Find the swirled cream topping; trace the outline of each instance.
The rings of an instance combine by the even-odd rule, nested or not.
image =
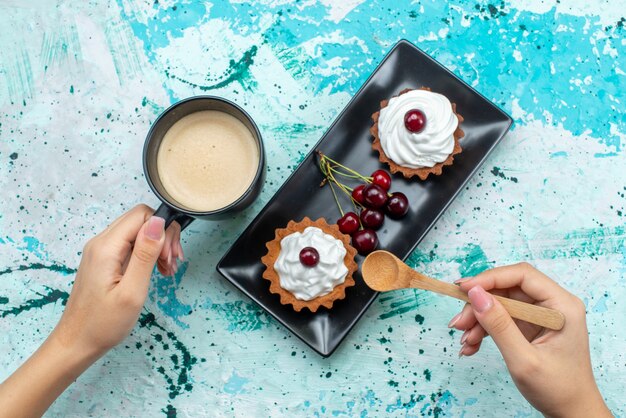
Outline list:
[[[342,242],[331,235],[323,232],[319,227],[307,227],[302,233],[298,232],[293,233],[283,238],[280,243],[281,249],[274,267],[279,276],[281,287],[294,295],[297,299],[307,301],[328,294],[338,285],[344,283],[348,270],[344,263],[344,258],[347,252]],[[301,250],[306,247],[314,247],[319,254],[319,263],[312,267],[304,266],[300,261],[299,255]]]
[[[457,129],[459,122],[452,108],[451,102],[443,95],[424,90],[414,90],[390,99],[387,107],[381,109],[378,122],[379,136],[382,148],[387,157],[399,165],[410,168],[432,167],[436,164],[445,161],[452,152],[455,144],[453,133]],[[404,121],[405,114],[412,109],[419,109],[425,114],[426,120],[425,128],[419,133],[410,132],[405,126]]]

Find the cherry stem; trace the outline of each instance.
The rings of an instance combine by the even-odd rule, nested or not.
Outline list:
[[[336,203],[338,207],[342,218],[344,215],[344,213],[337,197],[335,190],[334,190],[332,182],[329,182],[329,185]]]
[[[319,164],[320,170],[326,178],[319,187],[323,187],[328,182],[342,217],[345,216],[333,186],[333,182],[344,193],[348,196],[357,214],[358,211],[357,205],[364,209],[364,206],[353,198],[351,193],[354,189],[340,182],[336,179],[335,174],[348,178],[363,180],[370,184],[372,177],[364,177],[357,172],[342,165],[331,159],[319,151],[316,152],[320,158]],[[344,172],[333,167],[333,163],[336,167],[340,167],[347,172]]]
[[[346,186],[345,186],[341,183],[335,178],[333,172],[331,171],[333,170],[329,171],[329,179],[333,182],[345,193],[350,197],[351,197],[351,194],[346,190]]]
[[[365,207],[359,202],[354,199],[350,193],[353,189],[337,181],[332,172],[331,170],[330,175],[331,184],[333,181],[348,197],[351,201],[355,209],[355,212],[359,212],[356,206],[357,204],[363,208]]]
[[[340,175],[347,177],[362,179],[366,182],[371,182],[371,177],[366,177],[354,170],[337,162],[331,158],[324,154],[319,151],[318,150],[318,154],[321,160],[326,160],[332,162],[336,166],[341,168],[350,174],[341,173],[342,172],[331,167],[331,170],[336,172]]]
[[[339,170],[332,166],[330,166],[330,170],[339,175],[346,178],[354,179],[359,180],[363,180],[368,183],[372,181],[370,177],[364,177],[360,175],[355,175],[350,173],[346,173],[340,170]]]

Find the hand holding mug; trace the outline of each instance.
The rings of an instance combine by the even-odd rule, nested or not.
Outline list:
[[[60,321],[41,347],[16,371],[0,385],[0,416],[15,417],[41,416],[53,401],[86,369],[96,360],[126,337],[135,325],[146,298],[155,262],[165,248],[167,237],[163,218],[152,216],[153,210],[144,205],[139,205],[120,217],[85,245],[71,293]],[[171,243],[177,242],[171,232]]]
[[[25,363],[0,385],[1,416],[20,417],[41,416],[50,405],[79,375],[108,350],[123,340],[135,325],[146,298],[155,262],[163,275],[176,274],[176,259],[184,259],[179,233],[195,219],[218,219],[249,206],[259,194],[264,182],[265,159],[260,133],[251,118],[235,104],[219,98],[202,96],[184,100],[170,107],[159,117],[150,130],[145,143],[143,157],[145,175],[151,188],[163,203],[156,212],[144,205],[138,206],[122,216],[86,244],[70,297],[60,322],[43,344]]]

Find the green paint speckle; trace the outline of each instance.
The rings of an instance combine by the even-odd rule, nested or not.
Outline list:
[[[36,294],[40,296],[38,298],[30,299],[18,306],[5,310],[0,310],[0,317],[3,318],[10,315],[16,316],[26,311],[38,308],[61,301],[64,306],[69,296],[67,292],[56,289],[45,287],[47,291],[46,293],[42,293],[36,292]]]
[[[45,287],[47,293],[41,293],[37,292],[38,298],[30,299],[18,306],[4,310],[0,310],[0,317],[5,317],[11,315],[16,316],[26,311],[38,308],[61,301],[64,306],[69,296],[67,292],[61,290]],[[64,265],[56,264],[47,265],[39,263],[19,266],[15,268],[8,268],[0,272],[0,276],[17,271],[42,270],[47,270],[57,272],[66,275],[75,273],[76,269],[70,268]],[[8,303],[8,298],[1,298],[7,302],[3,304]]]
[[[492,167],[494,168],[490,171],[494,176],[507,180],[509,180],[515,183],[518,183],[518,179],[515,177],[509,177],[505,175],[499,167]]]
[[[267,312],[256,305],[240,301],[230,302],[222,304],[213,304],[209,307],[217,312],[229,322],[228,331],[251,331],[263,329],[271,324],[271,318]]]
[[[254,58],[257,52],[257,46],[253,45],[249,50],[245,52],[242,58],[238,61],[230,60],[229,67],[220,78],[222,79],[212,84],[204,85],[198,84],[172,74],[166,68],[165,74],[168,78],[176,80],[188,85],[204,91],[212,90],[222,88],[236,81],[240,83],[245,89],[251,89],[255,84],[251,79],[250,72],[249,70],[254,61]],[[206,80],[212,80],[208,75]]]
[[[386,319],[418,309],[419,305],[418,297],[418,293],[412,290],[406,290],[404,291],[398,291],[391,294],[386,294],[378,299],[381,304],[387,305],[385,308],[385,312],[379,315],[379,319]]]
[[[406,261],[407,265],[412,266],[410,267],[415,268],[421,265],[426,264],[433,261],[436,257],[435,251],[439,245],[435,244],[432,250],[427,253],[423,252],[418,248],[410,255]]]
[[[429,369],[425,369],[423,372],[423,374],[428,382],[429,380],[430,382],[432,375],[430,370]]]
[[[197,358],[191,354],[188,348],[178,339],[174,333],[166,330],[163,326],[156,322],[156,318],[153,313],[147,312],[140,315],[138,323],[140,328],[155,329],[162,331],[180,355],[172,355],[169,357],[173,364],[173,372],[179,374],[174,381],[174,377],[170,376],[163,366],[160,366],[156,369],[158,373],[162,375],[167,382],[169,391],[168,396],[170,399],[174,399],[184,391],[192,391],[193,385],[189,382],[188,374],[197,362]],[[160,342],[164,349],[168,344],[164,343],[164,338],[160,341],[156,340],[156,335],[162,335],[156,332],[153,336],[157,342]],[[149,351],[146,355],[153,356]]]
[[[169,403],[165,409],[162,409],[162,411],[166,416],[168,418],[176,418],[177,416],[177,410],[171,405]]]
[[[149,107],[155,114],[163,111],[163,107],[156,103],[148,99],[146,98],[148,97],[143,97],[141,104],[144,107],[149,106]]]
[[[473,244],[469,244],[461,249],[466,253],[458,255],[455,259],[459,264],[459,272],[462,277],[471,277],[476,275],[489,268],[493,265],[493,262],[488,260],[483,250],[479,245]]]
[[[554,249],[550,252],[546,251],[543,257],[550,258],[564,257],[568,258],[575,257],[595,257],[603,255],[620,253],[626,245],[626,227],[618,226],[611,228],[599,228],[575,230],[569,233],[564,236],[564,241],[568,243],[575,244],[575,248],[562,248]]]
[[[425,319],[422,315],[418,314],[415,316],[415,320],[418,324],[422,325],[424,323],[424,319]]]
[[[66,275],[75,273],[78,270],[59,264],[55,264],[47,265],[40,263],[34,263],[29,265],[22,265],[15,268],[8,268],[0,272],[0,276],[6,274],[16,271],[39,270],[48,270]]]

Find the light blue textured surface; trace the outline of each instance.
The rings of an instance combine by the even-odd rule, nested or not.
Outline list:
[[[488,342],[476,357],[457,359],[459,333],[449,332],[445,325],[461,304],[422,292],[407,291],[380,296],[332,358],[320,358],[213,272],[216,262],[304,156],[398,38],[408,38],[515,117],[515,127],[410,258],[410,263],[421,271],[448,281],[494,266],[528,259],[586,301],[594,368],[600,386],[615,414],[623,416],[626,387],[626,345],[622,331],[626,308],[626,156],[626,20],[619,2],[513,0],[504,2],[346,0],[214,2],[119,0],[115,2],[7,1],[0,18],[0,379],[4,379],[41,343],[60,316],[85,241],[138,201],[156,205],[141,172],[141,148],[148,128],[160,111],[176,100],[199,93],[222,95],[244,106],[261,127],[268,153],[268,180],[260,200],[241,217],[220,223],[195,222],[182,236],[188,260],[173,280],[155,273],[146,308],[133,334],[81,377],[51,408],[49,416],[281,416],[489,416],[505,407],[508,416],[537,415],[515,389],[493,344]]]

